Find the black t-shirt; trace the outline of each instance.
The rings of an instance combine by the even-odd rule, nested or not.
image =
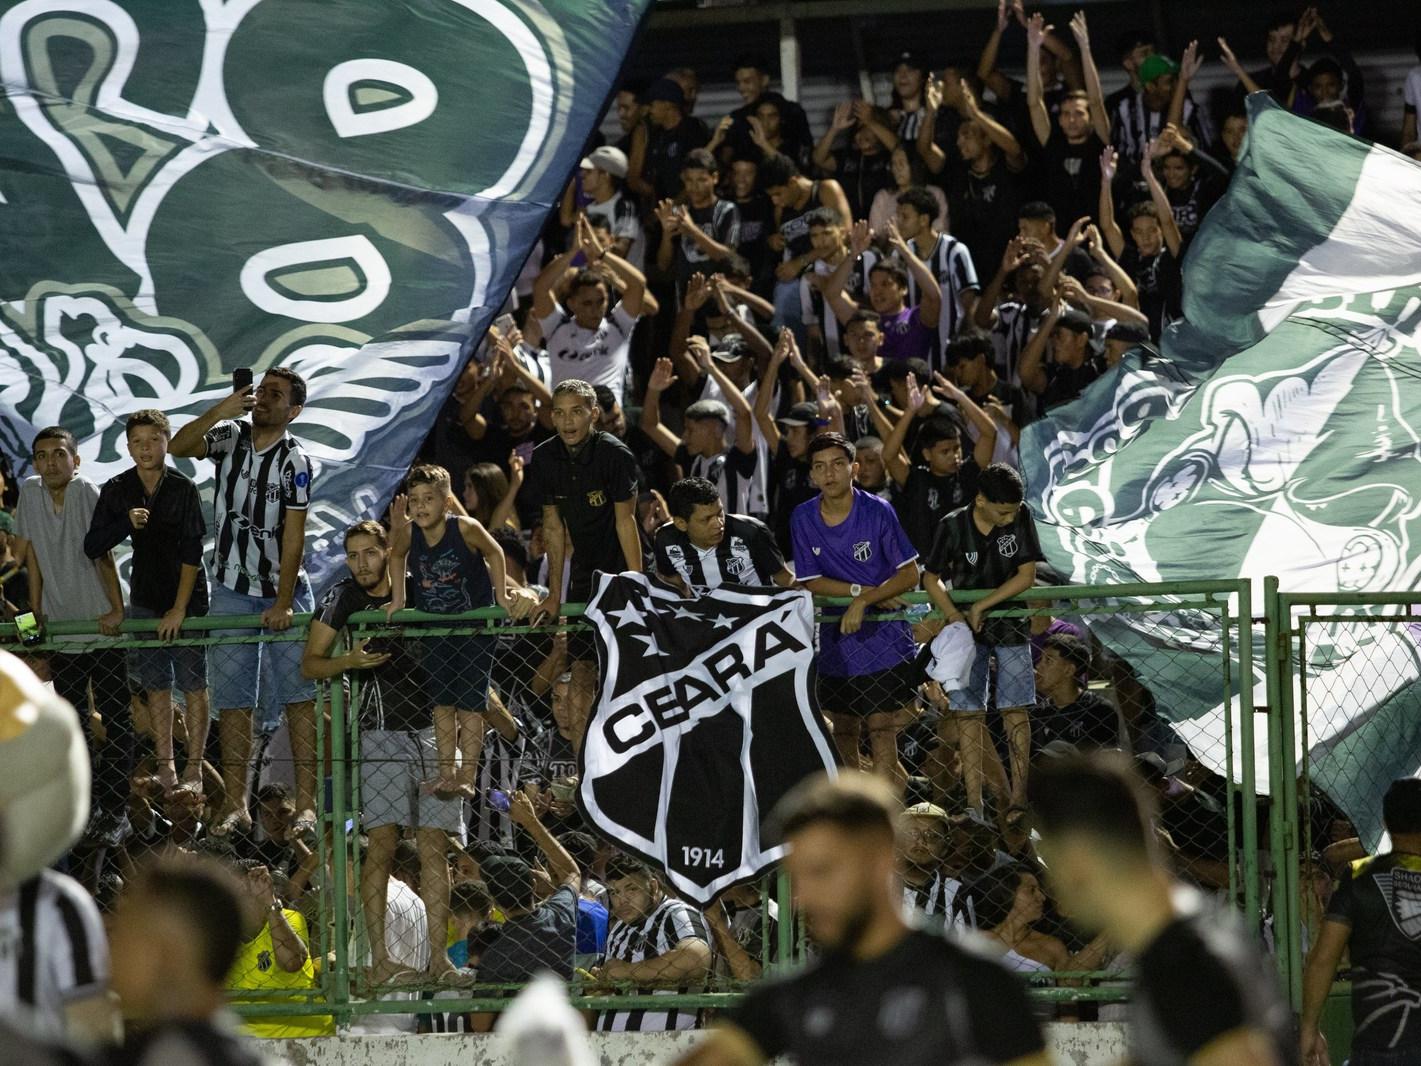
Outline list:
[[[684,208],[689,218],[702,232],[715,241],[732,249],[739,247],[741,225],[739,211],[734,201],[716,198],[709,206],[698,208],[686,203]],[[711,259],[698,243],[686,235],[674,239],[674,268],[679,292],[683,293],[692,275],[698,271],[708,275],[726,270],[729,262]]]
[[[999,154],[992,167],[983,174],[976,173],[953,152],[949,152],[948,186],[951,234],[967,245],[980,276],[985,280],[994,274],[1009,242],[1017,233],[1019,209],[1025,200],[1025,179],[1022,174],[1011,171]]]
[[[1130,1006],[1131,1058],[1155,1066],[1181,1066],[1217,1037],[1244,1027],[1270,1034],[1279,1063],[1295,1065],[1299,1046],[1292,1033],[1291,1014],[1276,992],[1276,974],[1270,972],[1262,958],[1228,916],[1192,914],[1174,919],[1140,955],[1136,965],[1135,997]]]
[[[1358,1021],[1351,1044],[1356,1048],[1404,1050],[1414,1055],[1421,1046],[1421,1013],[1414,1009],[1421,984],[1421,915],[1415,903],[1421,899],[1421,855],[1391,853],[1354,862],[1340,879],[1328,905],[1326,920],[1344,923],[1352,929],[1347,945],[1352,966],[1361,973],[1352,983],[1353,1018]]]
[[[625,559],[617,533],[614,503],[637,498],[636,466],[631,452],[624,443],[608,433],[594,430],[574,456],[560,437],[555,437],[536,447],[526,477],[527,489],[540,506],[555,506],[573,544],[572,575],[575,582],[588,583],[594,570],[620,573],[625,567]]]
[[[102,486],[85,542],[86,553],[93,559],[127,539],[133,544],[130,603],[162,614],[174,606],[184,563],[196,567],[196,577],[186,613],[191,617],[206,615],[209,602],[207,579],[202,563],[203,538],[206,530],[199,493],[193,482],[179,471],[166,467],[152,496],[147,495],[135,466],[113,477]],[[147,508],[150,520],[142,530],[134,530],[128,515],[130,509]]]
[[[1126,248],[1119,261],[1122,268],[1137,285],[1141,312],[1147,316],[1152,340],[1158,342],[1165,326],[1170,322],[1182,316],[1182,279],[1179,261],[1164,247],[1154,256],[1145,259],[1133,245]]]
[[[913,545],[921,555],[926,556],[932,546],[938,523],[945,514],[971,503],[975,499],[980,468],[973,457],[961,459],[957,473],[941,476],[933,475],[925,465],[913,465],[903,486],[894,495],[894,505],[902,525]]]
[[[774,227],[774,207],[766,194],[756,193],[746,200],[734,200],[740,218],[737,252],[750,263],[752,278],[759,280],[770,268],[774,257],[765,243]]]
[[[1116,747],[1119,743],[1119,728],[1117,712],[1114,706],[1094,693],[1082,690],[1074,702],[1060,708],[1042,696],[1031,716],[1033,750],[1037,750],[1054,741],[1061,740],[1083,749]]]
[[[657,200],[671,198],[681,194],[681,171],[685,157],[690,151],[704,146],[709,138],[704,123],[692,116],[685,116],[679,125],[669,130],[648,122],[648,131],[644,175],[653,186]]]
[[[800,504],[816,495],[818,491],[810,480],[808,459],[796,459],[790,455],[786,442],[781,439],[771,464],[771,514],[776,540],[784,554],[793,554],[790,536],[790,522],[793,511]]]
[[[378,668],[351,672],[356,683],[360,726],[364,730],[416,731],[432,726],[432,707],[426,695],[427,689],[419,641],[407,641],[401,637],[382,634],[372,639],[369,650],[388,652],[392,657]],[[316,612],[317,620],[335,630],[345,629],[350,616],[358,612],[382,609],[390,600],[390,596],[374,597],[360,587],[353,577],[348,576],[335,584],[325,595]],[[365,638],[359,634],[350,634],[351,642]]]
[[[890,165],[891,153],[881,150],[871,155],[865,155],[854,146],[833,151],[836,167],[833,176],[842,186],[854,218],[867,218],[873,201],[879,191],[894,186]]]
[[[1042,396],[1042,407],[1047,410],[1077,398],[1086,387],[1100,376],[1103,368],[1090,353],[1079,367],[1070,367],[1048,360],[1044,367],[1047,378],[1047,386]]]
[[[828,955],[794,975],[754,986],[729,1019],[751,1037],[766,1059],[786,1054],[807,1066],[862,1066],[867,1063],[891,1063],[895,1066],[950,1066],[969,1063],[1005,1063],[1044,1051],[1041,1030],[1030,1012],[1023,983],[991,959],[924,930],[914,930],[881,957],[861,962],[841,954]]]
[[[994,528],[986,534],[980,532],[973,517],[973,505],[969,504],[946,515],[939,523],[931,551],[925,565],[927,571],[949,581],[952,588],[994,590],[1014,576],[1022,565],[1043,559],[1033,519],[1025,506],[1020,507],[1010,525]],[[979,642],[990,645],[1028,644],[1030,637],[1029,620],[1025,618],[986,618],[978,635]],[[1021,601],[1008,601],[998,606],[1013,609],[1022,606]]]
[[[1064,229],[1082,216],[1097,217],[1099,204],[1100,158],[1105,146],[1093,129],[1081,144],[1071,144],[1058,124],[1053,123],[1050,136],[1043,146],[1032,137],[1030,143],[1038,147],[1034,155],[1041,165],[1045,199],[1054,209],[1059,226]]]
[[[688,534],[669,522],[657,529],[654,542],[657,570],[664,575],[674,575],[696,589],[712,589],[728,583],[757,586],[771,586],[774,576],[785,568],[785,559],[768,528],[759,520],[743,515],[727,514],[725,531],[720,543],[713,548],[701,550],[692,543]]]

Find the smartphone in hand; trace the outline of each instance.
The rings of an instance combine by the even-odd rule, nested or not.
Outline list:
[[[253,372],[251,368],[246,367],[234,369],[233,376],[233,391],[238,392],[253,385]]]

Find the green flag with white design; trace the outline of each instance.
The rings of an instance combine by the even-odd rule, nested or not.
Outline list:
[[[1227,193],[1208,216],[1184,261],[1184,319],[1167,329],[1159,356],[1136,349],[1075,401],[1023,430],[1021,453],[1030,501],[1050,565],[1073,582],[1090,584],[1279,577],[1283,591],[1393,591],[1417,588],[1421,562],[1421,166],[1398,154],[1287,113],[1262,94],[1251,95],[1249,140]],[[1341,611],[1306,651],[1306,730],[1313,778],[1370,838],[1379,833],[1380,793],[1391,778],[1417,773],[1421,747],[1421,627],[1348,625]],[[1116,618],[1093,627],[1104,642],[1129,661],[1194,755],[1216,772],[1239,774],[1227,764],[1219,672],[1199,667],[1222,653],[1217,626],[1180,612]],[[1258,730],[1259,782],[1266,782],[1266,735]]]

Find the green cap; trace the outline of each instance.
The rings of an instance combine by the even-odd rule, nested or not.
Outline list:
[[[1167,74],[1176,74],[1179,69],[1178,64],[1166,56],[1156,54],[1148,57],[1141,63],[1138,69],[1138,76],[1142,85],[1149,84],[1161,76]]]

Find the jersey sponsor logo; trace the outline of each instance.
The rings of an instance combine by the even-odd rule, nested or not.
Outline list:
[[[1397,868],[1376,875],[1376,880],[1382,888],[1395,924],[1402,934],[1412,941],[1421,939],[1421,873]]]
[[[301,471],[296,474],[294,479],[295,485],[298,489],[302,489],[306,488],[310,481],[310,475],[305,471]]]
[[[606,503],[606,498],[605,494],[601,489],[591,491],[586,494],[586,498],[588,506],[595,507],[603,507]]]
[[[854,543],[852,555],[855,561],[860,562],[867,562],[872,556],[872,547],[870,541],[862,541]]]
[[[1015,534],[1007,534],[997,538],[997,546],[999,554],[1004,558],[1011,558],[1018,552],[1018,542]]]
[[[258,953],[257,960],[257,967],[260,972],[265,973],[271,970],[273,962],[272,953],[264,950]]]
[[[939,491],[935,488],[930,488],[927,493],[927,506],[930,511],[934,511],[938,510],[940,499]]]

